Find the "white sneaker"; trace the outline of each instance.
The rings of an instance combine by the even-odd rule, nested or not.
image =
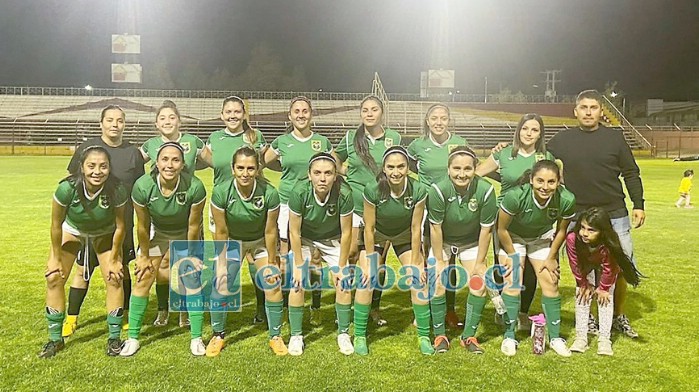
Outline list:
[[[583,353],[587,351],[589,347],[587,339],[576,337],[573,343],[570,348],[570,351],[573,352]]]
[[[352,344],[350,336],[346,333],[342,333],[337,336],[337,342],[340,349],[340,352],[345,355],[352,355],[354,352],[354,348]]]
[[[609,356],[613,356],[613,352],[612,345],[611,341],[608,339],[600,338],[598,341],[598,347],[597,354],[600,355]]]
[[[193,356],[201,356],[205,355],[206,351],[206,346],[205,346],[201,337],[198,338],[192,339],[191,338],[190,346],[190,350]]]
[[[127,357],[132,356],[138,351],[140,347],[140,343],[137,339],[129,338],[124,343],[119,355],[123,357]]]
[[[304,347],[303,336],[300,335],[296,336],[291,336],[289,341],[288,348],[288,354],[294,356],[299,356],[303,354]]]
[[[169,314],[168,310],[159,310],[157,314],[157,316],[154,322],[153,321],[153,325],[158,327],[162,327],[167,325],[169,320]]]
[[[189,314],[186,312],[180,312],[179,317],[179,326],[182,328],[186,328],[190,327],[190,325]]]
[[[569,357],[571,356],[571,352],[567,347],[566,342],[564,339],[560,338],[554,338],[549,341],[549,347],[553,349],[557,354],[563,357]]]
[[[515,339],[509,338],[505,338],[501,344],[501,352],[507,356],[513,356],[516,354],[518,343]]]

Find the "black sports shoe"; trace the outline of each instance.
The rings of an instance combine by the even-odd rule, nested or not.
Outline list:
[[[265,313],[263,312],[261,313],[256,313],[253,318],[252,323],[255,324],[262,324],[267,322]]]
[[[110,356],[118,356],[120,353],[123,347],[123,342],[118,338],[110,338],[109,340],[108,338],[107,349],[107,355]]]
[[[56,353],[64,348],[64,340],[62,339],[58,341],[48,341],[43,347],[41,351],[38,355],[41,358],[50,358],[56,355]]]
[[[616,317],[615,317],[612,324],[613,328],[621,332],[628,337],[634,339],[639,337],[638,333],[632,328],[628,319],[625,315],[622,314]]]
[[[589,315],[588,322],[588,334],[593,335],[597,335],[599,334],[599,330],[597,322],[594,316],[590,313]]]

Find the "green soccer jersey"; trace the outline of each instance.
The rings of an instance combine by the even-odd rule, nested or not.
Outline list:
[[[494,187],[487,181],[477,176],[472,179],[467,188],[465,195],[460,195],[448,177],[430,187],[428,195],[428,220],[434,224],[442,224],[443,243],[454,245],[468,245],[478,242],[481,227],[488,227],[494,224],[497,212],[497,208]]]
[[[499,198],[501,200],[505,193],[519,185],[518,181],[525,171],[532,168],[535,163],[541,160],[555,160],[555,157],[549,152],[543,153],[535,152],[528,156],[526,156],[519,152],[516,157],[512,158],[512,146],[508,146],[497,152],[493,153],[493,158],[500,168],[501,182],[501,194]]]
[[[148,210],[151,219],[151,223],[155,230],[164,234],[179,234],[188,231],[189,217],[192,205],[196,205],[204,201],[206,196],[205,188],[201,180],[194,176],[182,172],[178,181],[175,191],[166,197],[162,193],[159,178],[155,179],[149,174],[145,174],[137,180],[132,191],[132,199],[135,204]]]
[[[196,169],[197,158],[204,146],[204,144],[202,140],[196,136],[182,132],[177,142],[183,147],[186,170],[188,173],[193,174]],[[147,140],[141,147],[141,150],[149,157],[151,165],[155,165],[157,158],[158,150],[165,142],[161,136],[157,136]]]
[[[231,179],[214,186],[211,198],[212,207],[225,212],[226,222],[229,238],[242,241],[253,241],[264,237],[268,212],[279,208],[280,203],[278,191],[269,183],[257,180],[254,185],[252,194],[247,198],[243,197],[238,190],[235,180]]]
[[[232,158],[234,153],[243,146],[249,146],[258,151],[262,149],[266,144],[263,134],[259,130],[255,129],[256,140],[252,144],[243,130],[235,134],[230,133],[226,128],[212,133],[207,141],[206,145],[210,148],[212,156],[212,161],[214,172],[214,185],[224,182],[225,180],[233,178],[232,169]]]
[[[544,205],[540,205],[534,196],[533,189],[529,183],[511,190],[504,196],[500,208],[513,217],[508,230],[522,238],[528,239],[537,238],[551,231],[555,223],[561,219],[572,219],[575,214],[575,198],[573,194],[561,185]]]
[[[347,162],[347,180],[353,190],[354,212],[361,216],[363,212],[363,195],[365,186],[376,183],[376,174],[362,160],[355,150],[354,143],[356,135],[356,130],[349,130],[335,148],[335,152],[342,161]],[[377,139],[373,139],[367,132],[366,136],[369,153],[376,164],[377,168],[381,168],[382,164],[383,155],[387,148],[396,145],[400,145],[401,137],[396,131],[386,128],[383,135]]]
[[[468,144],[464,138],[453,133],[451,133],[449,138],[442,144],[437,143],[430,135],[421,137],[416,139],[411,142],[408,148],[408,152],[411,158],[417,162],[418,174],[418,178],[421,183],[429,187],[447,177],[447,166],[449,153],[457,146],[467,146]]]
[[[290,212],[302,218],[301,237],[316,241],[337,238],[341,235],[340,217],[353,213],[353,200],[351,187],[343,181],[339,189],[335,186],[324,201],[318,200],[313,189],[311,182],[307,180],[297,184],[294,188],[288,203]]]
[[[292,131],[276,138],[271,145],[272,150],[276,153],[280,162],[282,169],[282,174],[279,186],[279,194],[281,203],[288,204],[291,191],[299,181],[304,180],[308,178],[309,161],[312,156],[319,152],[332,152],[332,146],[330,142],[326,137],[316,133],[312,133],[308,138],[302,139],[298,138]]]
[[[379,192],[377,183],[370,184],[365,187],[363,196],[364,200],[374,206],[376,210],[376,230],[381,233],[387,236],[395,236],[411,228],[414,206],[427,198],[427,189],[415,179],[408,177],[404,191],[400,196],[396,197],[391,195],[387,198],[382,198]]]
[[[117,186],[113,201],[105,194],[103,194],[103,188],[98,191],[90,198],[87,194],[85,187],[81,189],[76,189],[75,185],[69,180],[64,180],[59,183],[54,195],[54,200],[59,204],[67,209],[65,221],[69,226],[83,234],[91,235],[108,233],[114,231],[116,227],[115,220],[116,215],[115,208],[125,205],[128,199],[126,188],[121,185]],[[85,197],[85,203],[81,202],[78,192],[83,192]]]

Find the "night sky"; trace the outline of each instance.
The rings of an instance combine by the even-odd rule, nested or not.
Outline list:
[[[191,62],[198,62],[206,72],[223,69],[234,75],[244,72],[252,48],[264,41],[288,69],[302,65],[310,90],[368,92],[374,71],[378,71],[388,92],[418,92],[420,71],[432,68],[456,69],[456,88],[465,93],[482,94],[487,75],[491,94],[501,87],[530,94],[542,94],[543,81],[540,72],[546,69],[562,69],[559,94],[573,94],[585,88],[603,89],[606,81],[615,81],[630,99],[661,98],[668,100],[699,100],[699,1],[695,0],[520,0],[351,0],[176,0],[172,1],[152,0],[9,0],[0,2],[0,85],[23,86],[82,86],[111,87],[109,65],[122,59],[109,52],[112,33],[136,33],[142,35],[142,53],[137,59],[145,68],[164,63],[172,76]],[[141,87],[159,88],[145,80]]]

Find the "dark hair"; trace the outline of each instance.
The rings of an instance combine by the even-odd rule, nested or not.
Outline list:
[[[478,163],[478,158],[473,150],[466,146],[458,146],[449,152],[447,166],[450,166],[454,158],[458,155],[464,155],[468,156],[472,158],[474,163],[474,168]]]
[[[125,113],[123,109],[117,105],[111,104],[102,109],[100,116],[100,121],[101,123],[104,119],[107,111],[112,110],[118,110],[122,113],[122,117],[125,121]]]
[[[403,146],[398,145],[390,147],[384,152],[382,162],[382,169],[376,177],[378,185],[378,189],[381,199],[387,199],[390,195],[390,187],[389,182],[387,176],[383,170],[383,167],[387,158],[391,155],[396,154],[402,155],[406,160],[406,166],[409,165],[409,158],[408,154],[406,150]],[[406,177],[406,181],[408,181],[407,176]]]
[[[260,164],[261,158],[259,152],[250,146],[246,145],[243,145],[235,151],[232,157],[231,164],[231,168],[235,168],[235,163],[238,157],[253,157],[255,160],[255,164],[257,171],[256,179],[267,183],[267,180],[264,176],[263,171]]]
[[[255,131],[249,124],[248,120],[244,117],[241,123],[241,126],[244,131],[244,135],[247,136],[249,143],[254,146],[257,141],[257,135]],[[224,99],[222,106],[222,115],[223,113],[223,109],[227,103],[231,102],[235,102],[241,105],[244,114],[247,112],[245,103],[243,99],[237,96],[229,96]]]
[[[161,111],[165,109],[171,109],[176,115],[179,120],[180,118],[180,114],[178,109],[176,105],[173,101],[169,100],[165,100],[157,110],[156,113],[156,121]]]
[[[545,131],[545,127],[542,118],[538,114],[534,113],[529,113],[524,115],[523,115],[519,122],[514,135],[513,140],[513,146],[511,155],[513,158],[517,157],[519,150],[521,146],[520,135],[524,123],[530,120],[535,120],[539,123],[540,129],[540,135],[539,139],[535,142],[535,151],[541,153],[546,154]]]
[[[312,110],[313,112],[311,101],[310,99],[304,96],[296,96],[290,101],[289,108],[289,114],[294,103],[301,101],[305,102],[307,104],[312,116]],[[289,133],[293,131],[293,124],[291,124],[286,128],[286,133]]]
[[[360,124],[357,129],[354,137],[353,144],[356,153],[367,168],[375,175],[379,172],[379,168],[370,153],[368,143],[366,139],[366,129],[364,124]],[[376,102],[380,107],[383,115],[384,106],[382,101],[377,96],[369,95],[362,100],[360,104],[360,110],[366,102],[371,100]]]
[[[177,149],[180,153],[180,157],[183,163],[183,172],[186,168],[186,165],[184,155],[184,148],[177,142],[169,141],[162,144],[158,149],[155,162],[154,161],[152,165],[150,174],[153,179],[156,183],[159,172],[157,165],[157,162],[163,150],[168,147],[173,147]]]
[[[527,169],[520,177],[517,182],[520,186],[528,183],[539,171],[546,169],[556,173],[557,178],[560,182],[561,175],[559,166],[553,161],[544,159],[546,160],[541,160],[535,163],[531,169]]]
[[[629,257],[623,252],[618,235],[613,228],[609,214],[604,209],[597,207],[591,207],[580,214],[573,229],[575,234],[575,249],[579,260],[588,260],[590,256],[589,246],[583,242],[579,236],[579,232],[583,221],[600,233],[597,239],[597,244],[602,245],[607,249],[612,259],[617,263],[621,270],[623,276],[628,283],[635,287],[640,283],[640,278],[644,276],[638,271]]]
[[[311,157],[309,161],[309,173],[310,173],[313,162],[322,160],[326,160],[332,163],[334,168],[337,174],[337,161],[333,155],[329,153],[325,152],[318,152]],[[344,181],[343,176],[336,175],[335,180],[331,188],[331,192],[339,191],[341,185]]]
[[[694,171],[691,169],[687,169],[689,170],[685,170],[683,175],[684,177],[688,177],[694,174]]]
[[[110,171],[108,176],[103,186],[102,192],[107,198],[110,203],[114,201],[116,196],[116,190],[120,182],[112,173],[111,157],[109,153],[103,146],[94,145],[86,148],[79,154],[79,164],[77,170],[62,180],[61,181],[69,181],[74,187],[81,204],[88,213],[92,213],[87,204],[87,200],[83,188],[85,184],[83,169],[84,162],[89,155],[93,153],[100,153],[106,156]]]
[[[435,103],[428,108],[425,115],[422,126],[423,130],[423,135],[427,138],[430,134],[430,129],[427,123],[427,122],[432,111],[433,111],[438,108],[442,108],[445,109],[451,121],[450,109],[446,104],[440,103]]]
[[[603,101],[602,95],[596,90],[594,89],[588,89],[590,90],[585,90],[581,92],[577,95],[575,103],[577,107],[581,100],[586,99],[591,99],[595,100],[601,105]]]

